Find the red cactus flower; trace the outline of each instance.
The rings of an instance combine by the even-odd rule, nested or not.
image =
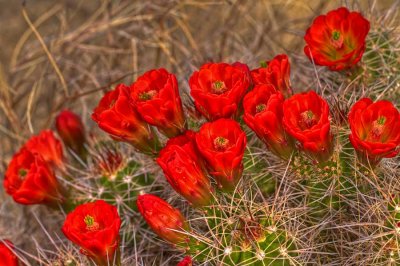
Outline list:
[[[130,102],[129,91],[129,87],[123,84],[119,84],[115,89],[106,93],[100,101],[98,106],[93,111],[92,118],[98,125],[101,129],[108,133],[113,139],[130,143],[136,148],[144,153],[153,154],[157,154],[158,140],[147,123],[143,121],[135,110]]]
[[[63,140],[64,144],[78,154],[84,153],[85,135],[85,129],[81,119],[79,116],[69,110],[65,110],[60,112],[56,118],[55,123],[57,131],[62,140]]]
[[[283,124],[286,131],[293,137],[301,143],[303,149],[319,162],[324,161],[329,159],[332,151],[332,137],[330,133],[329,108],[327,102],[313,91],[296,94],[284,102],[283,109]]]
[[[364,163],[368,162],[373,165],[377,163],[383,158],[388,158],[396,156],[400,150],[400,113],[391,102],[385,100],[381,100],[374,103],[370,98],[363,98],[354,104],[349,113],[349,122],[351,130],[350,141],[358,153],[360,158]]]
[[[191,131],[186,131],[185,134],[171,139],[167,143],[165,147],[161,150],[157,162],[163,170],[164,173],[168,181],[175,190],[195,206],[203,206],[208,205],[212,199],[212,190],[209,178],[208,178],[202,162],[202,158],[197,153],[194,141],[195,132]]]
[[[177,266],[192,266],[193,264],[192,258],[190,256],[186,256],[183,260],[178,263]]]
[[[3,240],[1,241],[0,242],[0,266],[20,266],[19,261],[17,257],[13,251],[12,252],[13,247],[13,244],[8,240]]]
[[[137,199],[137,203],[138,209],[141,214],[148,224],[157,235],[165,240],[175,244],[180,244],[185,242],[188,238],[186,234],[181,231],[189,231],[190,228],[187,222],[183,216],[179,211],[163,200],[156,196],[149,194],[145,194],[143,195],[139,195]]]
[[[366,47],[365,40],[370,28],[370,23],[359,12],[350,12],[346,7],[342,7],[329,12],[325,15],[321,15],[316,18],[311,26],[307,30],[304,38],[307,44],[304,49],[305,54],[316,64],[329,67],[330,70],[337,71],[352,67],[361,59]]]
[[[62,169],[64,168],[63,157],[63,150],[61,142],[56,138],[51,130],[43,130],[37,135],[30,138],[24,146],[32,153],[41,155],[44,160],[51,165]]]
[[[231,118],[237,115],[240,103],[244,95],[247,91],[250,85],[249,74],[244,71],[242,66],[235,65],[231,65],[224,63],[209,63],[202,66],[199,71],[194,72],[190,78],[189,83],[191,90],[191,94],[194,100],[196,108],[209,120],[215,120],[219,118]]]
[[[12,196],[15,201],[21,204],[29,205],[32,204],[44,204],[55,205],[63,201],[63,197],[61,192],[61,188],[54,174],[49,166],[39,154],[35,154],[24,147],[14,155],[6,171],[4,181],[4,187],[7,193]]]
[[[240,126],[236,121],[229,119],[220,119],[213,122],[205,123],[196,135],[196,143],[199,151],[212,170],[211,174],[215,177],[219,187],[226,191],[233,190],[240,179],[242,175],[243,168],[242,159],[244,155],[244,151],[246,146],[246,135],[242,130]]]
[[[114,258],[116,251],[119,247],[119,232],[121,224],[121,221],[116,207],[109,204],[102,200],[97,201],[80,205],[77,208],[67,215],[66,219],[62,228],[64,235],[70,240],[81,247],[81,252],[94,260],[99,265],[104,266],[108,265],[115,260],[119,260],[119,258]]]
[[[289,159],[294,149],[294,144],[290,136],[284,131],[282,123],[284,96],[271,85],[256,85],[254,89],[245,96],[243,101],[244,113],[243,117],[245,122],[269,148],[271,152],[284,159]]]
[[[270,61],[263,62],[260,68],[255,69],[251,71],[251,75],[254,85],[269,84],[274,85],[275,89],[281,92],[286,98],[292,96],[292,91],[290,83],[290,63],[287,55],[281,54],[276,56]]]
[[[181,99],[179,93],[177,80],[175,76],[164,69],[158,69],[154,70],[150,70],[140,77],[131,86],[131,96],[137,111],[146,122],[157,127],[160,131],[168,137],[173,137],[182,133],[185,128],[185,120],[182,107]]]
[[[236,67],[240,67],[242,70],[247,76],[250,83],[249,87],[252,87],[252,80],[251,73],[250,69],[247,64],[242,63],[238,61],[232,64],[232,66]]]

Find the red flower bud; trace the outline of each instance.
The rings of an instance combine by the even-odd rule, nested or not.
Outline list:
[[[230,118],[236,116],[239,108],[240,103],[244,95],[247,91],[250,85],[250,80],[248,74],[242,67],[237,65],[235,66],[224,63],[209,63],[202,66],[199,71],[194,72],[190,78],[189,83],[191,90],[191,95],[194,99],[196,108],[209,120],[215,120],[219,118]]]
[[[183,260],[178,263],[177,266],[191,266],[193,265],[192,258],[190,256],[186,256]]]
[[[293,94],[290,83],[290,63],[287,55],[281,54],[276,56],[270,61],[263,62],[261,67],[251,71],[251,75],[254,85],[269,84],[274,85],[275,89],[281,92],[286,98],[291,96]]]
[[[73,211],[67,215],[66,219],[62,228],[64,235],[70,240],[81,247],[81,252],[90,257],[98,264],[104,266],[111,265],[107,263],[114,261],[114,255],[119,247],[119,233],[121,221],[116,207],[109,204],[102,200],[99,200],[94,202],[80,205]]]
[[[314,19],[313,23],[307,30],[304,39],[307,44],[304,48],[304,52],[315,64],[329,67],[330,70],[337,71],[354,66],[361,58],[365,50],[365,40],[370,28],[370,23],[359,12],[350,12],[346,7],[342,7],[329,12],[325,15],[321,15]]]
[[[64,144],[78,154],[82,154],[84,152],[85,134],[85,129],[83,125],[82,121],[80,117],[74,113],[68,110],[63,110],[65,111],[60,112],[56,118],[56,122],[55,123],[57,131],[62,140],[63,140]]]
[[[256,85],[254,89],[245,96],[243,101],[244,111],[244,115],[243,117],[245,122],[269,148],[271,152],[284,159],[289,159],[294,149],[294,143],[290,136],[284,131],[282,123],[284,96],[271,85]]]
[[[107,177],[111,178],[116,177],[117,173],[124,167],[124,159],[123,155],[116,147],[110,146],[104,144],[96,150],[96,156],[94,157],[95,165],[96,169],[97,167],[97,172]]]
[[[43,130],[36,136],[31,137],[25,145],[26,148],[31,152],[35,154],[39,154],[46,162],[53,166],[63,169],[64,168],[63,157],[63,150],[61,142],[56,138],[55,139],[54,133],[50,130]]]
[[[315,159],[319,162],[324,161],[329,159],[332,151],[332,137],[330,133],[329,108],[327,102],[313,91],[296,94],[284,102],[283,109],[283,124],[286,131],[293,137],[300,142],[304,150],[310,154]]]
[[[131,96],[137,111],[146,122],[157,127],[160,131],[168,137],[173,137],[182,133],[185,128],[185,120],[182,107],[181,99],[179,93],[177,80],[175,76],[164,69],[159,69],[155,70],[150,70],[140,77],[131,86]]]
[[[202,158],[198,155],[195,146],[194,139],[195,133],[192,131],[186,131],[185,134],[171,139],[167,143],[165,147],[161,150],[157,162],[163,170],[164,173],[168,181],[173,188],[195,206],[204,206],[209,204],[212,198],[212,190],[209,178],[208,178],[202,162]]]
[[[20,265],[17,257],[12,250],[13,248],[13,244],[8,240],[4,240],[0,241],[0,266],[18,266]]]
[[[378,101],[374,103],[370,98],[363,98],[354,104],[349,113],[349,121],[351,130],[350,141],[360,156],[360,159],[367,163],[368,161],[373,165],[377,163],[383,158],[388,158],[396,156],[399,152],[400,138],[400,113],[391,102],[383,100]]]
[[[33,204],[47,204],[54,205],[63,201],[63,197],[61,193],[61,189],[54,174],[49,166],[39,154],[35,154],[24,147],[14,155],[5,173],[4,186],[7,193],[12,196],[15,201],[19,203],[28,205]]]
[[[212,174],[215,178],[220,188],[227,191],[233,190],[240,179],[242,175],[243,168],[242,159],[244,155],[244,151],[246,146],[246,135],[242,130],[240,126],[236,121],[229,119],[220,119],[213,122],[205,123],[196,135],[196,143],[199,151],[212,170]]]
[[[150,127],[143,121],[135,110],[130,102],[129,93],[129,87],[123,84],[119,84],[115,89],[106,93],[100,101],[98,106],[93,111],[92,118],[98,125],[101,129],[108,133],[113,139],[130,143],[136,148],[144,153],[155,154],[157,153],[158,143],[158,139],[153,133]]]
[[[189,237],[182,231],[189,231],[190,229],[185,219],[179,211],[163,200],[156,196],[149,194],[139,195],[137,199],[137,203],[138,209],[141,214],[148,224],[157,235],[165,240],[175,244],[180,244],[185,242]]]

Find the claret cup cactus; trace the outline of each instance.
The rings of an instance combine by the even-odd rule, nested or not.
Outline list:
[[[400,119],[398,89],[394,76],[398,75],[398,56],[390,53],[400,49],[391,36],[393,32],[385,28],[380,32],[376,19],[343,6],[316,17],[304,31],[304,55],[278,54],[271,58],[262,58],[261,66],[252,69],[243,62],[197,62],[190,73],[184,74],[173,67],[141,69],[130,85],[121,83],[110,84],[91,109],[90,118],[79,108],[64,109],[54,117],[54,131],[50,128],[33,135],[16,150],[5,171],[3,184],[5,192],[17,203],[27,205],[24,210],[38,220],[53,246],[38,245],[38,254],[30,254],[17,239],[0,239],[0,265],[118,265],[230,265],[234,266],[257,265],[400,265],[399,239],[400,229]],[[34,212],[38,209],[50,218],[58,229],[52,229]],[[302,79],[290,77],[293,72]],[[193,37],[184,28],[185,36]],[[31,205],[45,205],[41,209]],[[387,70],[382,64],[390,64]]]

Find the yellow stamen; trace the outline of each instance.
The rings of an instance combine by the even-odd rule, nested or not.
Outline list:
[[[382,134],[384,129],[384,125],[386,121],[386,117],[382,116],[373,122],[372,129],[371,133],[373,137],[377,139],[381,137]]]
[[[339,31],[333,31],[332,35],[332,39],[336,41],[339,40],[340,36],[341,35]]]
[[[84,219],[84,221],[86,225],[86,229],[89,231],[95,231],[99,229],[99,224],[96,222],[95,221],[94,217],[89,215],[86,215]]]
[[[266,105],[264,104],[260,104],[256,106],[256,113],[259,113],[265,110],[266,109]]]
[[[308,110],[300,114],[302,121],[307,128],[311,128],[315,123],[316,121],[314,113],[310,110]]]
[[[20,169],[19,169],[18,173],[21,178],[22,176],[22,178],[26,176],[27,172],[27,170],[22,168]]]
[[[214,146],[216,150],[218,150],[222,151],[226,149],[229,143],[229,140],[223,137],[218,137],[214,139]]]
[[[333,46],[337,49],[340,49],[343,45],[344,39],[342,34],[338,30],[334,30],[332,33],[331,38],[331,42]]]
[[[157,91],[155,90],[148,90],[150,91],[143,92],[139,95],[139,99],[143,101],[150,100],[156,95],[157,95]]]
[[[224,93],[227,89],[227,87],[226,87],[224,82],[222,81],[215,81],[212,85],[212,92],[215,94],[220,94]]]

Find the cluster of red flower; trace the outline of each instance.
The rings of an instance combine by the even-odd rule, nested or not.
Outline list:
[[[55,170],[61,170],[64,168],[63,157],[63,151],[61,142],[55,137],[52,131],[48,130],[44,130],[38,135],[33,137],[27,142],[22,147],[13,157],[6,171],[4,181],[4,186],[7,193],[11,195],[16,202],[23,204],[48,204],[53,205],[64,200],[59,184],[55,175]]]
[[[270,151],[284,160],[289,160],[295,150],[300,149],[318,162],[329,160],[333,147],[333,136],[330,130],[330,115],[328,103],[313,91],[293,95],[290,79],[290,65],[287,55],[278,55],[271,61],[263,62],[261,67],[250,71],[246,64],[208,63],[192,74],[189,80],[190,92],[197,110],[209,121],[201,126],[198,132],[188,131],[176,77],[164,69],[150,70],[140,77],[130,86],[120,84],[113,90],[105,94],[93,112],[92,119],[115,140],[128,142],[141,152],[155,156],[171,186],[194,206],[199,207],[211,204],[214,197],[209,175],[214,178],[220,190],[229,191],[235,188],[242,175],[243,167],[242,160],[246,146],[246,135],[237,121],[242,115],[244,121],[267,146]],[[5,174],[4,187],[17,203],[34,204],[44,203],[52,205],[63,202],[65,197],[53,171],[64,171],[62,146],[51,131],[44,131],[33,137],[14,155]],[[353,66],[360,60],[365,49],[365,38],[369,29],[369,22],[356,12],[350,12],[345,8],[339,8],[315,19],[312,26],[307,30],[305,54],[317,64],[327,66],[332,70],[339,70]],[[378,101],[374,103],[366,97],[355,104],[348,115],[351,132],[350,140],[362,160],[375,164],[385,157],[393,157],[399,152],[400,136],[400,113],[389,101]],[[82,248],[82,252],[92,258],[100,265],[106,265],[118,250],[121,221],[116,208],[102,201],[80,205],[68,215],[62,230],[67,237]],[[138,210],[155,232],[161,237],[173,243],[181,243],[187,236],[179,230],[189,230],[189,226],[180,212],[158,197],[148,194],[137,197]],[[65,145],[75,151],[80,152],[85,141],[84,129],[80,118],[67,111],[58,116],[56,126]],[[170,139],[159,152],[161,145],[152,126]],[[189,264],[191,260],[187,258],[185,263]]]
[[[6,192],[12,196],[16,202],[23,204],[46,204],[54,206],[64,201],[63,191],[55,175],[56,171],[65,172],[65,167],[62,143],[57,139],[51,130],[43,130],[37,135],[30,138],[13,157],[6,171],[4,181],[4,185]],[[80,117],[70,111],[66,110],[61,112],[56,119],[56,125],[57,131],[64,143],[66,147],[70,148],[75,151],[81,151],[85,141],[85,131]]]

